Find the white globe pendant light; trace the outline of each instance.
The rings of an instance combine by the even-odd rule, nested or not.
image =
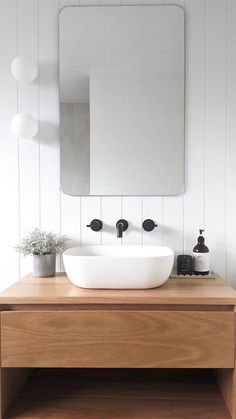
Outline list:
[[[11,67],[11,71],[15,79],[21,82],[31,83],[32,82],[37,78],[38,74],[38,66],[35,62],[28,58],[23,56],[17,56],[12,62]]]
[[[11,126],[12,130],[16,137],[27,139],[31,139],[37,135],[39,127],[38,125],[38,121],[32,116],[28,114],[24,113],[19,113],[14,116],[11,121]]]

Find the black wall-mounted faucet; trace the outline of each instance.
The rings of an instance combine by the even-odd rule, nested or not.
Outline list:
[[[124,219],[119,219],[121,220],[118,220],[116,224],[117,232],[117,236],[118,238],[122,238],[123,236],[123,232],[127,230],[129,225],[128,226],[128,222]]]
[[[103,224],[101,220],[97,219],[93,219],[89,225],[86,226],[89,227],[94,231],[97,232],[101,230],[103,228]]]

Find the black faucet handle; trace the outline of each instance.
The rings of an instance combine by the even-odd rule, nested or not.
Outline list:
[[[101,220],[97,219],[93,219],[89,225],[86,226],[89,227],[94,231],[97,232],[101,230],[103,228],[103,224]]]
[[[124,219],[119,219],[121,220],[118,220],[116,224],[117,232],[117,236],[118,238],[122,238],[123,236],[123,232],[127,230],[129,226],[128,221]]]
[[[158,227],[158,223],[157,225],[152,219],[146,219],[145,221],[144,219],[142,226],[144,230],[148,232],[152,231],[155,227]]]

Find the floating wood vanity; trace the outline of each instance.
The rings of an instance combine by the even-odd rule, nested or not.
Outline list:
[[[39,279],[27,276],[0,294],[1,322],[1,418],[92,418],[97,419],[124,418],[147,419],[152,418],[185,419],[194,418],[223,419],[236,418],[235,328],[236,292],[221,279],[171,279],[162,287],[150,290],[86,290],[73,286],[64,274],[58,274],[56,278]]]

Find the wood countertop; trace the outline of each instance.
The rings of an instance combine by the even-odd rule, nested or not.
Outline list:
[[[220,278],[212,279],[188,279],[170,278],[165,284],[158,288],[145,290],[106,290],[84,289],[77,287],[72,284],[64,273],[58,273],[56,277],[48,278],[35,278],[31,273],[0,293],[0,304],[2,310],[4,305],[30,305],[34,304],[55,305],[61,304],[66,305],[136,305],[225,305],[236,305],[236,292],[227,282]]]

